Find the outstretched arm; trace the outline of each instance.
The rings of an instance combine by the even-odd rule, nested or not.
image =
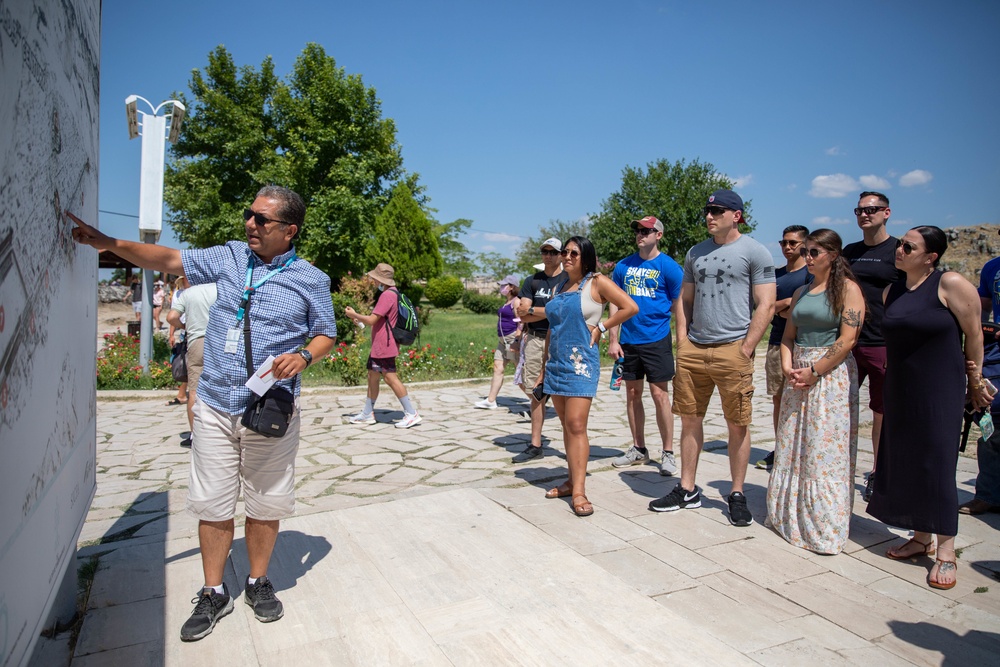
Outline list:
[[[109,250],[139,267],[176,275],[183,275],[183,268],[180,250],[159,245],[127,241],[109,237],[66,210],[66,215],[77,225],[72,231],[72,236],[77,243],[90,246],[98,250]]]

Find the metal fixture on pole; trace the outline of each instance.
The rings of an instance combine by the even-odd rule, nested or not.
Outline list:
[[[126,97],[126,110],[129,138],[142,137],[139,218],[140,241],[147,243],[157,243],[162,229],[165,139],[175,144],[178,139],[186,110],[183,104],[176,100],[168,100],[155,107],[145,98],[135,95]],[[146,375],[149,371],[149,361],[152,357],[153,324],[152,313],[153,271],[144,268],[142,286],[143,294],[141,315],[139,363]],[[151,109],[151,113],[139,110],[136,103],[140,100]],[[160,110],[169,105],[170,109],[169,115],[159,115]]]

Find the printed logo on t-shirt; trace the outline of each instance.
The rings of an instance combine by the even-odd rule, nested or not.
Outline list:
[[[535,298],[545,299],[546,301],[551,300],[553,293],[552,287],[543,287],[535,292]]]
[[[655,299],[661,273],[659,270],[655,269],[640,267],[628,267],[624,280],[625,292],[630,296],[637,296]]]

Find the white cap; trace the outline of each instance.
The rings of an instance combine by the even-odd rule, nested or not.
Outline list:
[[[550,246],[557,251],[561,251],[562,247],[561,241],[557,238],[551,237],[546,240],[540,245],[540,249],[546,246]]]

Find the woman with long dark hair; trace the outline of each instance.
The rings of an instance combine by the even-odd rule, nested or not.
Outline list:
[[[885,314],[882,324],[886,345],[885,411],[869,514],[888,524],[914,531],[912,539],[885,554],[894,561],[936,554],[936,560],[927,577],[928,584],[935,589],[950,589],[956,585],[957,569],[954,543],[958,525],[958,503],[955,477],[965,402],[971,402],[976,409],[990,405],[991,394],[980,373],[983,353],[980,299],[976,288],[958,273],[936,270],[947,247],[947,236],[935,226],[918,226],[901,237],[895,256],[896,267],[905,273],[905,280],[890,285],[884,292]]]
[[[590,516],[594,510],[586,495],[585,482],[589,457],[588,420],[592,401],[596,393],[600,371],[598,342],[605,331],[626,321],[639,312],[636,303],[609,278],[596,273],[596,251],[588,238],[573,235],[562,244],[562,265],[568,277],[544,309],[550,326],[545,345],[546,363],[539,379],[545,393],[552,396],[554,406],[561,422],[569,474],[567,482],[545,493],[547,498],[571,497],[573,510],[577,516]],[[614,315],[600,322],[606,302],[612,302],[618,309]]]
[[[767,492],[768,524],[791,544],[820,553],[835,554],[842,551],[847,541],[853,502],[853,484],[858,432],[858,372],[851,351],[858,339],[865,312],[865,300],[847,261],[841,256],[842,242],[837,232],[821,228],[808,235],[801,251],[814,281],[795,290],[781,346],[781,364],[787,382],[781,398],[774,463]]]

